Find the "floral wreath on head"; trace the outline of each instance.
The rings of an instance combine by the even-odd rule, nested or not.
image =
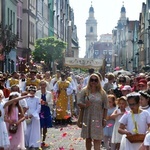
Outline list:
[[[31,85],[28,87],[28,91],[32,91],[36,92],[37,88],[36,90],[36,86]]]
[[[22,95],[18,92],[11,92],[9,96],[13,96],[17,95],[19,97]]]
[[[147,91],[139,91],[140,95],[141,95],[147,98],[150,98],[150,94],[147,93]]]
[[[133,92],[126,95],[127,98],[132,97],[140,96],[141,94],[137,92]]]

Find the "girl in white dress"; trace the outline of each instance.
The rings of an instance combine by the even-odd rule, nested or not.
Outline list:
[[[149,95],[148,91],[141,91],[139,92],[141,96],[140,97],[140,108],[149,112],[150,115],[150,93]]]
[[[107,120],[106,123],[106,125],[104,129],[103,128],[104,134],[104,145],[106,149],[109,149],[111,147],[112,150],[114,148],[114,144],[111,143],[112,134],[115,121],[114,118],[111,118],[112,113],[116,110],[116,102],[115,104],[116,99],[114,95],[110,95],[110,94],[106,97],[108,97],[108,106],[109,106],[108,108],[106,120]]]
[[[119,119],[120,125],[118,131],[121,134],[127,135],[125,136],[123,136],[122,139],[120,147],[120,150],[138,150],[142,142],[140,143],[131,143],[126,137],[126,136],[130,135],[139,134],[146,134],[147,131],[150,126],[150,120],[149,113],[146,111],[139,108],[140,94],[135,92],[128,94],[127,97],[128,104],[131,110],[132,111],[130,111],[122,116],[120,120]]]
[[[140,105],[141,109],[148,111],[150,115],[150,96],[149,91],[140,91],[139,93],[141,94],[140,99]],[[144,141],[139,150],[146,150],[150,148],[150,133],[148,133],[145,138]]]
[[[118,129],[120,124],[119,121],[123,114],[127,112],[126,108],[127,106],[127,101],[125,96],[123,96],[117,99],[118,101],[118,107],[113,113],[111,116],[111,118],[115,119],[115,122],[112,135],[112,140],[111,142],[115,144],[115,150],[119,150],[120,146],[121,138],[122,140],[122,135],[118,133]]]
[[[30,86],[28,90],[29,92],[32,96],[30,96],[30,97],[26,99],[27,105],[28,107],[27,114],[26,118],[29,120],[30,118],[30,121],[28,121],[27,126],[26,132],[25,135],[25,143],[26,147],[33,149],[38,148],[41,146],[40,140],[41,136],[40,129],[40,119],[39,114],[41,109],[41,105],[40,100],[39,98],[35,96],[36,91],[36,87],[32,86]]]
[[[4,97],[3,92],[4,91],[0,90],[0,150],[4,150],[4,148],[8,148],[10,144],[8,133],[7,129],[6,124],[4,121],[5,110],[4,112],[5,103],[3,99]]]

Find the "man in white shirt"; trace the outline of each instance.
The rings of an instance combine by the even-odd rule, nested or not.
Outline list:
[[[87,86],[89,79],[90,75],[94,73],[94,69],[92,68],[91,68],[88,70],[89,74],[88,76],[84,78],[82,88],[85,88],[83,87]]]

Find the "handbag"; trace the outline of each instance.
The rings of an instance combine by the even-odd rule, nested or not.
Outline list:
[[[15,134],[17,132],[18,126],[15,124],[10,124],[9,127],[9,132],[13,134]]]
[[[77,126],[80,128],[82,128],[83,120],[84,108],[81,108],[79,114],[77,122]]]
[[[84,108],[80,108],[79,114],[77,122],[77,126],[80,128],[82,128],[83,122],[83,120]],[[85,99],[89,100],[88,93],[86,90],[85,95]]]

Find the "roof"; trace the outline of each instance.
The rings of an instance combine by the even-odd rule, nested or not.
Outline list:
[[[94,50],[101,50],[99,51],[108,50],[112,50],[112,42],[95,42],[94,45]]]
[[[89,10],[89,13],[92,13],[90,12],[94,13],[94,9],[92,5],[91,6]]]
[[[125,13],[126,11],[125,6],[124,8],[124,4],[121,9],[121,13]]]
[[[135,25],[136,21],[128,21],[128,27],[130,31],[134,30]]]

